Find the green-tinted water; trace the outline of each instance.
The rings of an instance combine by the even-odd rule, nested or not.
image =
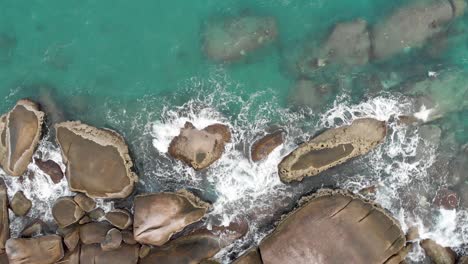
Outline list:
[[[140,177],[144,180],[139,189],[150,191],[191,187],[206,192],[208,196],[225,196],[231,199],[216,182],[210,181],[201,183],[181,180],[167,174],[193,175],[193,172],[172,169],[174,165],[155,150],[153,139],[159,137],[153,122],[176,124],[174,117],[201,116],[229,122],[233,126],[237,145],[232,149],[243,150],[256,133],[272,126],[287,126],[291,140],[284,153],[325,126],[337,125],[356,117],[369,114],[392,120],[391,114],[405,114],[408,92],[415,82],[427,80],[430,71],[440,76],[458,73],[457,83],[448,85],[444,82],[435,88],[447,113],[431,123],[442,129],[441,143],[451,146],[439,151],[449,160],[458,154],[460,146],[468,142],[468,79],[464,81],[468,67],[468,15],[455,19],[421,48],[408,50],[389,59],[360,66],[329,65],[300,76],[296,71],[297,61],[301,59],[305,46],[324,41],[335,23],[360,18],[367,20],[370,28],[410,1],[366,0],[257,0],[153,1],[29,0],[0,0],[0,99],[0,112],[5,112],[20,98],[29,97],[40,101],[58,119],[78,119],[94,125],[114,128],[124,134],[134,154]],[[207,59],[203,50],[203,32],[208,25],[223,18],[249,15],[272,16],[278,24],[278,39],[264,48],[253,52],[240,62],[223,64]],[[325,91],[320,95],[305,92],[298,97],[313,98],[318,105],[304,110],[291,102],[297,80],[305,77],[323,85]],[[398,140],[393,137],[381,159],[398,159],[402,155],[409,174],[427,170],[431,166],[414,165],[414,159],[406,159],[405,140],[401,140],[401,153],[390,145]],[[386,161],[379,169],[379,173],[403,165]],[[395,214],[402,205],[390,204]],[[360,181],[362,185],[375,183],[373,179]],[[376,96],[393,99],[371,101]],[[340,112],[339,121],[334,122],[335,112]],[[394,198],[400,186],[391,189]],[[236,168],[223,165],[224,171]],[[241,161],[230,156],[236,165]],[[213,116],[202,111],[217,112]],[[311,191],[305,188],[295,193]]]

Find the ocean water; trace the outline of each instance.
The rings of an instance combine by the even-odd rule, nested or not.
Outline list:
[[[81,1],[35,0],[25,1],[3,0],[0,6],[0,112],[7,112],[18,99],[26,97],[40,102],[48,114],[49,124],[65,119],[78,120],[97,126],[115,129],[124,135],[130,147],[140,179],[136,192],[171,191],[188,188],[212,203],[214,207],[204,221],[208,225],[226,225],[239,218],[248,220],[250,227],[247,236],[221,252],[215,257],[226,264],[268,234],[281,214],[291,209],[299,197],[323,187],[346,188],[356,191],[369,186],[376,186],[378,191],[373,198],[397,217],[405,230],[412,226],[418,226],[422,238],[430,238],[461,253],[468,249],[468,200],[463,203],[466,175],[455,185],[452,180],[453,160],[464,158],[463,148],[468,142],[468,58],[468,15],[457,18],[440,34],[431,39],[421,48],[408,49],[388,60],[355,67],[326,66],[309,74],[306,78],[327,85],[327,95],[308,94],[304,96],[319,98],[320,104],[309,107],[298,106],[291,99],[294,95],[296,82],[305,76],[298,76],[295,66],[306,46],[323,41],[334,24],[359,18],[365,19],[370,26],[379,23],[401,6],[418,1],[352,0],[333,0],[181,1]],[[324,129],[350,123],[359,117],[372,117],[389,122],[389,132],[385,142],[367,155],[300,183],[284,184],[280,182],[276,167],[280,160],[298,145]],[[209,25],[224,18],[249,15],[275,17],[278,27],[278,40],[234,63],[218,63],[207,58],[203,50],[203,32]],[[233,138],[222,158],[205,171],[196,172],[166,155],[168,144],[187,120],[200,128],[217,121],[231,127]],[[34,208],[29,216],[51,221],[50,206],[56,198],[69,194],[65,180],[55,186],[31,163],[29,177],[24,181],[1,174],[6,180],[11,196],[17,190],[24,190],[27,196],[33,199]],[[443,116],[424,126],[408,126],[399,124],[395,117],[417,112],[424,117],[428,110],[418,108],[418,100],[408,94],[409,87],[428,80],[436,83],[437,95],[446,110]],[[287,133],[285,143],[274,151],[265,161],[255,164],[249,160],[249,147],[259,136],[276,128],[283,128]],[[458,210],[439,210],[431,204],[439,188],[456,189],[462,199]],[[46,134],[35,156],[62,161],[51,134]],[[99,201],[107,209],[129,205],[124,201]],[[416,248],[408,259],[413,262],[425,261],[420,249]],[[22,220],[14,220],[11,233],[17,234],[24,224]]]

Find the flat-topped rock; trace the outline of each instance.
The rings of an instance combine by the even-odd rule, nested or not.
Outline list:
[[[261,257],[264,263],[278,264],[291,263],[299,264],[320,263],[352,263],[381,264],[404,248],[406,242],[406,238],[397,221],[383,209],[376,205],[344,191],[322,190],[316,194],[303,200],[301,206],[283,219],[272,234],[265,238],[259,245]]]
[[[52,209],[52,214],[54,219],[58,225],[60,227],[64,228],[76,223],[83,217],[85,213],[74,201],[72,197],[61,197],[57,199]]]
[[[386,122],[368,118],[356,120],[350,125],[330,129],[317,136],[311,140],[301,145],[296,149],[284,158],[278,166],[279,174],[282,181],[286,182],[299,181],[308,176],[314,176],[328,169],[343,163],[350,159],[367,153],[383,141],[386,135]]]
[[[277,131],[263,137],[253,143],[251,150],[251,156],[252,160],[256,162],[264,159],[267,158],[270,153],[279,146],[284,143],[283,142],[284,132],[282,131]]]
[[[0,178],[0,254],[5,252],[5,244],[8,239],[9,239],[10,235],[9,222],[8,203],[8,199],[7,188],[5,184],[3,179]]]
[[[212,21],[207,24],[204,33],[203,47],[206,55],[212,60],[224,62],[229,62],[239,60],[256,50],[262,48],[276,39],[278,34],[278,30],[276,20],[272,17],[241,16],[239,17],[233,17],[221,20]]]
[[[39,110],[39,106],[35,103],[29,100],[23,99],[24,100],[19,100],[12,110],[6,114],[0,117],[0,165],[6,173],[12,176],[21,176],[27,169],[28,164],[32,161],[32,157],[40,139],[42,127],[44,119],[44,113]]]
[[[32,238],[13,238],[8,240],[6,244],[6,251],[10,264],[49,264],[57,262],[64,257],[64,253],[61,236],[56,235],[47,235],[49,236],[44,236]]]
[[[117,132],[106,129],[100,129],[78,122],[64,122],[56,125],[56,138],[61,148],[64,162],[67,166],[66,175],[71,190],[84,193],[91,198],[124,198],[131,194],[135,183],[138,179],[137,175],[131,171],[133,163],[130,157],[128,148],[123,138]]]
[[[225,125],[219,124],[215,124],[208,126],[201,130],[194,127],[192,123],[187,122],[181,130],[179,135],[171,141],[168,152],[171,157],[182,161],[193,167],[196,170],[200,170],[206,168],[220,158],[224,151],[225,143],[229,142],[231,138],[231,134],[228,127]]]
[[[173,234],[180,231],[188,225],[198,221],[204,216],[208,209],[209,205],[187,191],[183,190],[176,193],[159,193],[144,195],[140,195],[135,198],[134,205],[134,216],[133,227],[135,240],[143,244],[147,244],[160,246],[167,242]]]

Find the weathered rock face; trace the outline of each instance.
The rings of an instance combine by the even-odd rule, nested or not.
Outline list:
[[[98,244],[103,242],[106,238],[108,231],[112,229],[112,226],[104,222],[92,222],[87,224],[79,226],[80,232],[80,239],[83,244]]]
[[[49,235],[35,238],[19,238],[9,239],[6,244],[6,250],[10,264],[51,264],[63,258],[64,254],[61,237],[57,235]]]
[[[93,244],[91,245],[82,245],[80,257],[80,264],[136,264],[138,261],[138,257],[139,245],[123,245],[119,248],[115,250],[109,251],[103,251],[98,244]]]
[[[254,162],[259,161],[264,159],[275,149],[280,145],[283,143],[283,136],[284,132],[282,131],[277,131],[275,132],[267,135],[263,137],[257,141],[252,145],[251,153],[251,157]]]
[[[44,172],[49,175],[53,183],[57,184],[61,181],[63,177],[63,173],[59,165],[52,160],[48,160],[44,161],[40,159],[35,158],[34,160],[36,165]]]
[[[40,111],[38,105],[31,101],[23,99],[19,101],[11,111],[0,117],[0,164],[7,174],[14,176],[20,176],[25,172],[40,139],[44,116],[44,113]]]
[[[125,198],[133,191],[134,185],[138,178],[131,170],[133,164],[129,155],[128,148],[124,140],[120,135],[113,131],[105,129],[98,129],[79,122],[65,122],[56,125],[56,138],[61,148],[64,161],[67,165],[66,174],[70,189],[74,191],[82,192],[93,198]]]
[[[290,214],[279,224],[275,231],[261,242],[259,247],[261,256],[264,263],[293,263],[297,264],[306,263],[383,263],[392,256],[400,251],[406,244],[405,236],[396,220],[378,206],[363,200],[349,193],[342,191],[324,190],[309,198],[301,207]]]
[[[173,158],[183,161],[191,166],[196,170],[200,170],[206,168],[220,158],[224,150],[225,143],[230,141],[231,135],[228,127],[221,124],[213,124],[201,130],[196,129],[190,122],[187,122],[181,130],[180,134],[171,141],[168,152]]]
[[[420,47],[425,44],[428,39],[445,29],[445,26],[456,16],[463,12],[464,7],[460,4],[453,5],[448,1],[431,0],[433,1],[420,1],[410,5],[400,8],[393,14],[384,21],[375,26],[372,33],[373,39],[373,54],[376,59],[384,59],[401,52],[408,48],[415,48]],[[456,3],[461,1],[452,1]],[[454,6],[456,10],[451,7]]]
[[[215,227],[212,231],[205,229],[198,230],[188,235],[171,241],[162,247],[152,248],[149,254],[140,260],[141,264],[163,263],[168,264],[197,264],[212,257],[224,247],[230,244],[235,240],[243,236],[247,230],[247,226],[242,224],[240,225],[235,224],[228,227]]]
[[[66,227],[71,225],[77,222],[84,216],[84,212],[74,201],[72,197],[60,197],[55,203],[52,209],[52,214],[55,220],[59,227]]]
[[[204,216],[208,209],[209,205],[187,191],[181,191],[177,193],[161,193],[136,196],[134,203],[134,220],[133,227],[135,240],[143,244],[148,244],[160,246],[167,242],[173,234],[180,231],[189,224],[199,221]]]
[[[7,188],[3,180],[4,179],[0,179],[0,254],[5,252],[5,244],[8,239],[9,239],[10,235],[9,223],[8,206],[8,201]]]
[[[428,239],[421,241],[421,246],[432,261],[436,264],[454,264],[456,260],[456,253],[449,248],[446,248],[439,245],[433,241]]]
[[[203,46],[206,54],[210,59],[217,61],[222,61],[227,62],[239,60],[250,53],[270,43],[276,39],[278,32],[276,21],[273,17],[242,16],[214,22],[209,24],[205,30],[204,35],[204,42]]]
[[[15,215],[19,216],[23,216],[27,214],[31,208],[32,206],[32,202],[26,197],[22,191],[17,191],[19,192],[16,192],[12,199],[10,203],[10,206]]]
[[[127,229],[131,225],[133,220],[131,215],[128,211],[121,209],[116,209],[114,210],[109,212],[105,214],[105,217],[107,221],[116,227],[123,230],[123,229]]]
[[[326,62],[337,63],[348,65],[363,65],[368,63],[370,54],[371,44],[366,20],[359,19],[354,21],[341,23],[336,24],[332,32],[322,47],[320,52],[320,56],[319,60]]]
[[[257,248],[253,248],[255,249],[250,250],[246,253],[237,259],[234,263],[235,264],[263,264],[263,263]]]
[[[329,129],[311,140],[301,145],[282,160],[278,167],[280,177],[283,182],[299,181],[308,176],[315,176],[321,172],[347,161],[350,159],[367,153],[384,140],[386,133],[386,123],[378,120],[367,118],[356,120],[350,125],[337,128]]]

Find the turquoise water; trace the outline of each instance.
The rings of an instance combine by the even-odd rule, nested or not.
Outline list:
[[[236,139],[224,163],[205,174],[210,175],[222,172],[231,175],[229,161],[245,162],[246,146],[261,132],[273,127],[287,127],[289,141],[277,158],[326,126],[340,125],[356,117],[369,115],[391,120],[391,114],[406,114],[409,98],[403,94],[412,83],[428,79],[428,71],[444,75],[457,74],[468,77],[468,52],[467,15],[452,21],[447,30],[428,41],[424,47],[404,52],[384,61],[351,67],[331,65],[313,72],[306,77],[329,86],[328,95],[321,98],[319,107],[303,108],[292,103],[290,99],[299,78],[294,66],[308,43],[321,42],[335,23],[363,17],[372,26],[409,1],[367,0],[295,0],[219,1],[215,0],[195,1],[115,1],[3,0],[0,4],[0,99],[0,112],[5,112],[20,98],[27,97],[37,100],[57,115],[57,119],[75,119],[101,127],[115,128],[125,136],[133,153],[142,182],[138,187],[140,191],[170,190],[185,187],[196,189],[210,199],[233,199],[219,183],[227,178],[197,177],[194,173],[169,160],[157,147],[165,135],[158,130],[169,124],[176,126],[176,120],[186,116],[189,120],[209,119],[229,123],[234,131]],[[203,33],[207,25],[223,18],[243,15],[273,16],[278,24],[278,39],[239,62],[223,64],[207,59],[203,51]],[[433,123],[441,129],[440,145],[450,146],[436,151],[432,158],[443,155],[449,160],[460,154],[460,147],[468,142],[468,96],[465,82],[462,78],[458,84],[440,95],[445,105],[458,105]],[[383,173],[396,163],[388,160],[402,158],[399,169],[414,162],[413,157],[407,157],[404,147],[418,133],[410,131],[406,138],[393,145],[395,140],[382,149],[390,151],[400,148],[396,153],[382,154],[387,160],[365,159],[349,165],[357,168],[344,170],[353,180],[338,180],[327,185],[342,186],[366,185],[375,182],[394,184],[398,180]],[[405,171],[428,184],[432,189],[449,184],[444,180],[428,179],[430,164]],[[400,189],[417,184],[409,180],[408,185],[390,188],[381,201],[392,200],[386,208],[397,214],[403,206],[394,200]],[[309,192],[324,182],[308,180],[305,187],[290,187],[274,184],[274,191],[295,189],[294,195]],[[358,164],[379,161],[379,171]],[[254,234],[243,244],[242,249],[256,241]],[[270,183],[276,172],[271,171],[263,180]],[[246,175],[265,173],[249,167]],[[468,241],[462,239],[449,245],[457,247]],[[468,225],[459,224],[456,229],[468,230]],[[374,175],[362,180],[365,173]],[[242,190],[252,192],[255,188]]]

